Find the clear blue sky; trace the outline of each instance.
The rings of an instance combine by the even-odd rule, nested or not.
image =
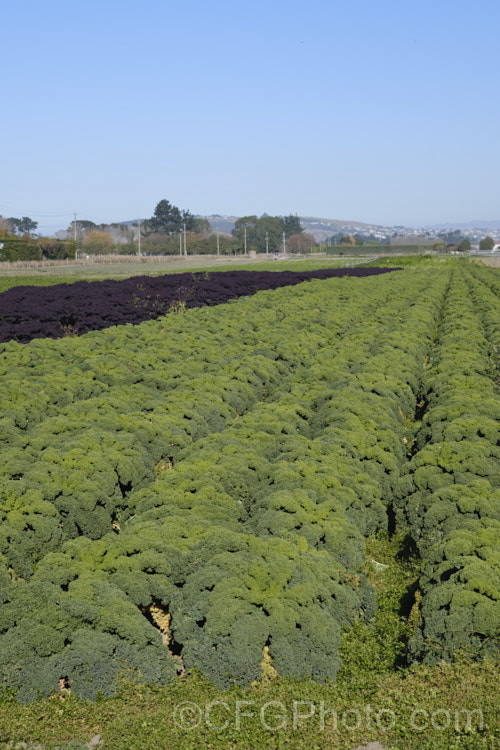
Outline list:
[[[1,19],[1,134],[0,215],[32,217],[45,229],[67,226],[73,214],[98,222],[150,217],[162,197],[197,214],[284,214],[288,213],[389,224],[413,225],[500,218],[500,3],[496,0],[329,0],[249,2],[144,0],[140,3],[127,0],[20,0],[3,4]]]

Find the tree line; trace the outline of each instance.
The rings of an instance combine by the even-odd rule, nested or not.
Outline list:
[[[147,252],[165,252],[169,253],[184,252],[183,236],[185,232],[192,253],[199,254],[220,252],[222,254],[237,254],[250,251],[275,253],[282,248],[284,238],[288,252],[309,252],[316,243],[314,237],[305,233],[298,217],[291,214],[287,216],[250,215],[239,218],[236,222],[230,236],[226,234],[215,235],[209,221],[205,218],[195,217],[190,211],[178,208],[164,198],[156,205],[152,218],[143,223],[142,238],[142,247]]]

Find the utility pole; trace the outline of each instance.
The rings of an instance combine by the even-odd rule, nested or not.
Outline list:
[[[245,226],[244,231],[244,254],[246,257],[247,251],[247,230]]]
[[[187,258],[187,247],[186,230],[186,226],[185,222],[183,226],[184,240],[184,254]]]
[[[286,256],[286,235],[284,231],[283,234],[283,255]]]
[[[218,227],[216,231],[217,243],[217,256],[221,255],[220,254],[219,234],[219,229]]]
[[[140,219],[138,219],[138,256],[141,256],[141,228]]]
[[[179,236],[180,244],[180,248],[179,253],[181,257],[182,255],[182,244],[183,234],[181,229]]]
[[[74,229],[74,235],[75,253],[75,261],[77,258],[77,233],[76,216],[76,212],[74,212],[74,223],[73,221]]]
[[[269,242],[268,233],[266,230],[266,257],[269,253]]]

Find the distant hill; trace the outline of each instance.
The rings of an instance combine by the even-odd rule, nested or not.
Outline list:
[[[375,229],[383,229],[385,234],[386,229],[378,226],[352,220],[346,220],[330,219],[314,217],[304,217],[300,217],[301,224],[306,232],[313,235],[317,241],[324,241],[334,234],[348,234],[363,233],[367,234],[371,232]]]
[[[496,239],[500,239],[500,220],[473,220],[469,222],[453,223],[444,223],[422,226],[418,228],[414,227],[377,225],[354,220],[344,220],[305,216],[298,216],[304,231],[314,236],[317,242],[323,242],[333,235],[344,234],[360,234],[380,241],[392,237],[400,237],[413,238],[414,242],[436,237],[438,233],[453,230],[459,230],[473,242],[478,242],[480,238],[486,234],[492,234]],[[214,214],[205,216],[198,215],[197,218],[207,219],[210,223],[214,232],[218,231],[222,234],[230,235],[239,216]],[[128,235],[137,227],[137,218],[108,225],[100,225],[99,228],[111,232],[117,242],[131,241]],[[62,239],[72,235],[66,230],[62,230],[52,235]],[[149,219],[141,219],[142,224]]]
[[[439,230],[442,229],[473,229],[471,228],[479,229],[500,230],[500,220],[479,220],[475,219],[468,222],[454,223],[442,223],[430,226],[429,229]]]
[[[461,223],[445,223],[419,228],[406,227],[401,225],[395,226],[388,226],[352,220],[344,220],[305,216],[298,216],[305,231],[313,235],[317,241],[323,242],[335,234],[356,234],[369,235],[379,238],[398,235],[408,237],[413,235],[415,241],[423,238],[426,230],[434,237],[440,231],[457,229],[462,230],[475,230],[494,232],[500,231],[500,220],[477,220]],[[221,215],[204,216],[211,224],[214,231],[218,229],[222,233],[230,234],[238,217]],[[476,232],[471,231],[469,236],[474,237]]]
[[[234,216],[220,215],[207,215],[209,216],[196,217],[199,218],[203,218],[207,219],[210,223],[213,231],[219,230],[220,233],[223,234],[231,235],[231,232],[234,227],[236,220],[241,217]]]
[[[342,233],[351,233],[362,232],[367,233],[376,228],[386,231],[387,228],[355,221],[300,216],[299,219],[306,232],[311,234],[319,241],[324,241],[333,234]],[[235,221],[240,217],[221,215],[209,215],[203,217],[209,221],[214,231],[218,230],[222,233],[231,234],[231,231],[234,227]]]

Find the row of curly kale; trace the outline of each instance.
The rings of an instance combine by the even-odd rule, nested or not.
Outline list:
[[[398,516],[409,525],[409,531],[424,561],[419,585],[420,623],[409,644],[410,657],[433,662],[452,659],[459,650],[479,657],[498,653],[500,630],[500,502],[499,443],[500,395],[498,387],[490,376],[490,349],[488,322],[496,321],[494,334],[498,339],[499,299],[484,286],[474,281],[470,273],[456,273],[447,297],[436,348],[424,376],[423,391],[427,407],[417,434],[416,451],[403,482]]]
[[[484,323],[489,345],[489,374],[500,386],[500,317],[498,304],[500,297],[500,272],[483,266],[475,266],[471,268],[474,279],[474,301],[475,309],[480,311]]]
[[[119,328],[73,340],[34,342],[25,347],[9,344],[2,357],[3,377],[0,383],[0,403],[5,405],[0,431],[3,441],[0,498],[0,551],[14,577],[29,578],[33,566],[46,552],[58,549],[66,539],[81,536],[98,539],[119,524],[130,492],[149,484],[155,477],[155,466],[175,461],[180,450],[189,451],[196,440],[219,430],[278,388],[286,390],[291,373],[311,362],[319,347],[337,344],[356,320],[391,297],[392,285],[381,289],[368,301],[365,290],[353,288],[350,301],[340,294],[329,300],[325,313],[315,313],[304,327],[304,312],[317,303],[320,286],[317,282],[292,296],[290,288],[213,311],[203,309],[171,320],[167,330],[154,323],[144,323],[140,329]],[[276,320],[275,304],[289,305],[285,319]],[[19,393],[19,399],[8,403],[11,395]]]
[[[368,617],[374,612],[374,593],[362,575],[364,534],[387,523],[385,505],[404,461],[403,428],[405,410],[414,411],[414,394],[423,355],[430,343],[439,299],[447,282],[444,272],[430,281],[422,275],[410,291],[396,281],[383,287],[385,298],[342,342],[328,341],[328,328],[337,312],[330,302],[331,288],[324,288],[299,314],[284,312],[281,347],[288,340],[299,346],[304,360],[286,388],[277,390],[221,432],[203,438],[160,473],[154,484],[129,493],[118,531],[95,541],[82,537],[43,557],[29,582],[6,581],[0,651],[6,685],[17,690],[21,701],[52,692],[61,681],[84,698],[113,692],[119,672],[125,665],[145,680],[166,683],[182,668],[196,667],[220,685],[258,678],[263,651],[267,647],[278,673],[334,680],[339,664],[340,629],[361,614]],[[313,349],[303,349],[297,328],[302,326]]]
[[[469,270],[475,279],[482,281],[497,297],[500,296],[500,276],[498,268],[491,268],[480,263],[469,266]]]

